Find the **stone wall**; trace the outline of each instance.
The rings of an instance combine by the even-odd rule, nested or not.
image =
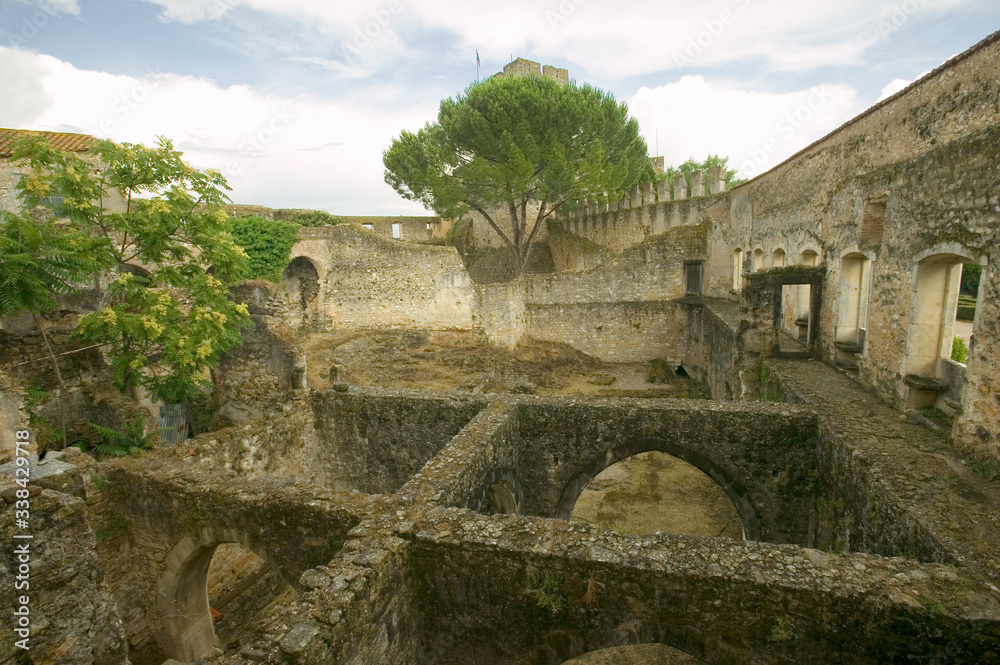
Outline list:
[[[328,227],[299,229],[299,240],[292,249],[291,258],[306,257],[315,265],[319,286],[312,306],[324,327],[372,328],[377,327],[417,327],[437,329],[455,328],[468,330],[472,328],[473,286],[457,252],[452,248],[421,245],[387,240],[348,224]]]
[[[441,396],[414,391],[390,390],[360,390],[355,388],[347,392],[327,391],[313,396],[317,440],[317,456],[324,484],[372,493],[393,493],[415,474],[485,406],[485,401],[475,397]]]
[[[921,263],[971,261],[984,265],[983,292],[973,339],[978,351],[969,358],[967,383],[954,433],[959,442],[996,456],[1000,407],[996,351],[998,347],[996,276],[1000,268],[995,241],[1000,225],[993,194],[1000,185],[1000,132],[995,128],[1000,118],[1000,38],[996,34],[898,94],[876,106],[767,173],[725,195],[715,197],[704,213],[713,220],[711,254],[724,257],[741,248],[748,258],[755,249],[762,249],[764,268],[770,267],[775,250],[783,250],[788,265],[798,263],[804,251],[815,251],[827,270],[818,328],[823,357],[832,362],[838,360],[836,345],[853,301],[846,295],[845,257],[861,257],[870,263],[870,298],[857,362],[860,380],[893,405],[908,408],[928,401],[904,380],[908,373],[926,374],[916,364],[922,324],[949,331],[950,311],[922,311]],[[731,287],[731,265],[710,261],[709,294],[727,298]]]
[[[408,660],[437,665],[523,663],[557,664],[582,653],[612,646],[654,642],[671,645],[710,664],[830,662],[860,664],[912,661],[968,663],[986,662],[993,657],[995,637],[987,626],[935,613],[909,601],[948,579],[951,571],[904,560],[856,555],[834,555],[784,546],[732,543],[659,534],[643,539],[643,550],[636,549],[637,541],[579,524],[571,528],[543,520],[509,516],[473,519],[455,512],[443,515],[417,532],[413,567],[420,583],[419,597],[425,633],[423,657]],[[960,612],[975,611],[964,601]]]
[[[674,364],[679,364],[685,353],[685,323],[676,304],[662,301],[628,302],[573,304],[529,304],[527,310],[530,323],[525,333],[536,339],[564,342],[579,350],[608,362],[634,362],[663,358]]]
[[[583,272],[565,272],[553,275],[525,275],[512,283],[477,285],[476,320],[492,342],[512,349],[524,334],[544,340],[568,343],[585,352],[611,362],[633,362],[662,357],[679,362],[684,354],[684,318],[679,309],[668,301],[685,295],[685,261],[704,261],[708,226],[691,225],[675,228],[630,248],[607,263]]]
[[[93,663],[124,665],[128,662],[127,644],[121,618],[111,591],[111,579],[97,548],[101,535],[92,525],[93,517],[83,496],[84,475],[92,464],[84,464],[85,456],[68,452],[52,454],[46,468],[32,464],[30,491],[19,487],[10,476],[0,474],[0,486],[5,498],[0,504],[0,532],[6,545],[0,559],[0,584],[6,595],[0,614],[0,662],[24,662],[25,656],[38,665],[86,665]],[[14,613],[21,605],[14,600],[27,596],[29,635],[16,635],[13,628],[19,624]],[[18,489],[31,496],[27,499],[28,527],[18,526],[14,512],[25,508],[14,503]],[[31,562],[27,580],[21,569],[21,554]],[[22,651],[15,644],[25,636],[31,651]],[[31,534],[31,540],[15,540],[15,534]],[[27,553],[15,554],[19,546],[27,546]],[[29,585],[25,587],[15,587],[15,581]]]

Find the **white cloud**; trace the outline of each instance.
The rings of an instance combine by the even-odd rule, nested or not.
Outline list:
[[[910,79],[896,78],[882,88],[876,103],[884,100],[907,87],[909,85],[916,79]]]
[[[218,18],[237,6],[330,26],[335,32],[352,35],[369,28],[389,34],[402,24],[415,31],[446,30],[457,36],[459,51],[478,49],[485,61],[506,62],[510,56],[531,54],[563,67],[568,61],[596,76],[628,76],[693,65],[700,66],[760,59],[768,66],[784,70],[800,70],[827,65],[859,64],[867,47],[880,42],[914,18],[958,7],[975,5],[977,0],[846,0],[834,3],[803,3],[798,0],[715,0],[708,2],[665,3],[660,0],[638,0],[626,3],[597,2],[592,0],[511,0],[501,3],[471,3],[466,0],[371,0],[347,3],[323,3],[312,0],[142,0],[163,8],[162,18],[187,22]]]
[[[23,85],[36,88],[30,104],[0,107],[0,125],[30,129],[81,132],[123,141],[151,144],[159,134],[172,138],[187,160],[199,167],[220,169],[233,187],[232,198],[238,202],[284,207],[322,208],[345,214],[425,214],[419,205],[401,199],[382,179],[381,153],[402,128],[417,128],[436,114],[436,105],[415,105],[389,112],[351,102],[321,100],[306,96],[279,98],[262,95],[246,86],[223,88],[208,80],[153,72],[139,79],[80,69],[56,58],[0,47],[0,73],[12,69],[25,72]]]
[[[856,90],[844,85],[823,85],[791,93],[777,94],[748,91],[709,82],[700,76],[684,76],[677,82],[652,89],[643,87],[628,102],[631,113],[638,121],[651,153],[656,152],[657,132],[659,148],[667,164],[679,165],[691,157],[701,160],[711,152],[730,157],[730,165],[737,168],[744,177],[752,177],[774,166],[851,118],[859,111]]]

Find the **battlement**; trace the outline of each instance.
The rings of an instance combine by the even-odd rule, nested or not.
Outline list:
[[[722,167],[711,167],[707,176],[700,170],[692,172],[689,180],[684,174],[634,187],[620,199],[612,200],[607,197],[593,198],[581,202],[577,209],[560,215],[558,220],[562,230],[587,239],[614,251],[621,251],[643,240],[648,236],[662,233],[673,226],[694,225],[701,222],[699,211],[710,201],[709,197],[726,191],[724,173]]]
[[[502,72],[497,74],[497,76],[542,76],[553,79],[561,85],[568,83],[568,70],[559,68],[549,65],[542,66],[540,63],[522,58],[518,58],[511,62],[505,65]]]

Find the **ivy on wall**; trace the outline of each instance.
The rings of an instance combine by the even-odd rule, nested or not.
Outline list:
[[[265,279],[274,282],[280,282],[285,268],[288,264],[290,251],[297,239],[298,224],[269,220],[257,215],[248,215],[241,217],[233,217],[229,219],[232,237],[246,252],[249,258],[247,273],[241,276],[247,279]]]

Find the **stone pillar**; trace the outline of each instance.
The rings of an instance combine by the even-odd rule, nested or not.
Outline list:
[[[718,194],[726,191],[724,169],[720,166],[714,166],[709,169],[709,188],[710,194]]]
[[[634,186],[630,191],[629,195],[630,201],[630,208],[636,208],[641,207],[642,203],[641,190],[638,186]]]
[[[687,182],[685,177],[683,174],[679,174],[674,178],[673,183],[674,200],[682,200],[687,198]]]
[[[657,201],[662,203],[671,199],[669,187],[670,183],[667,179],[662,179],[657,182]]]
[[[705,196],[705,190],[704,175],[701,170],[694,170],[691,175],[691,197],[696,198]]]
[[[650,205],[656,203],[654,186],[652,182],[647,182],[643,184],[642,191],[642,205]]]
[[[609,210],[609,201],[607,195],[603,195],[598,201],[598,213],[607,213]]]

